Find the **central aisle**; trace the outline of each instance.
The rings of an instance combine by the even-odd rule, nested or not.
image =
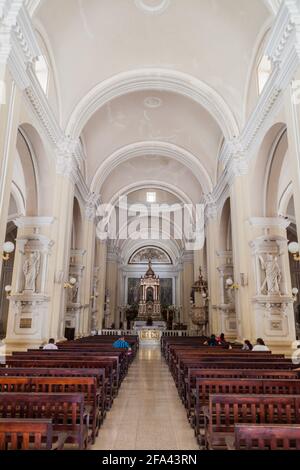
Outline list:
[[[118,396],[115,400],[113,406],[101,428],[93,450],[199,450],[193,431],[188,422],[185,410],[179,398],[173,379],[163,358],[159,347],[141,347],[137,356],[130,368],[128,375],[122,385]]]

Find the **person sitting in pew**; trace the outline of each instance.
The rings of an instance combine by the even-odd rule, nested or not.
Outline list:
[[[243,345],[242,350],[247,351],[251,351],[253,350],[253,346],[249,340],[245,340]]]
[[[126,350],[131,351],[131,348],[128,342],[126,341],[124,336],[121,336],[120,338],[113,343],[113,347],[117,348],[128,349]]]
[[[226,341],[224,333],[221,333],[219,337],[216,338],[216,342],[217,341],[219,345],[226,346],[227,344],[227,339]]]
[[[58,348],[56,344],[55,345],[55,341],[54,338],[50,338],[48,343],[45,346],[44,344],[43,350],[58,350]]]
[[[217,346],[219,344],[217,340],[215,335],[213,333],[210,338],[209,337],[208,341],[204,342],[204,344],[207,344],[209,346]]]
[[[256,342],[256,344],[253,348],[252,351],[260,351],[264,352],[265,351],[269,351],[269,349],[265,344],[263,339],[262,338],[258,338]]]

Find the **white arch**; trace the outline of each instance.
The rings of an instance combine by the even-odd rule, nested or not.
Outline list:
[[[173,195],[179,199],[182,203],[187,204],[193,205],[193,203],[189,196],[179,188],[172,185],[168,183],[163,183],[159,181],[153,180],[143,180],[132,184],[124,186],[121,190],[112,197],[108,204],[115,206],[118,200],[122,196],[128,196],[131,192],[146,189],[151,187],[151,189],[163,190]]]
[[[236,120],[230,108],[223,98],[213,89],[205,83],[190,75],[182,72],[160,68],[145,68],[127,72],[123,72],[108,79],[102,82],[92,89],[78,104],[72,113],[66,128],[66,134],[74,138],[78,138],[86,124],[94,113],[109,101],[116,98],[132,92],[148,90],[170,91],[190,98],[205,108],[215,119],[219,125],[226,139],[230,140],[239,135],[239,128]]]
[[[107,179],[110,173],[122,163],[127,161],[132,158],[152,155],[173,158],[185,166],[190,169],[199,182],[204,192],[207,193],[211,192],[213,188],[213,183],[206,169],[195,155],[183,148],[167,142],[149,141],[145,141],[127,145],[116,151],[103,162],[98,169],[93,179],[91,186],[91,192],[100,192],[102,186]]]
[[[280,6],[282,2],[282,0],[264,0],[264,2],[267,7],[273,14],[275,16],[278,12],[280,8]]]

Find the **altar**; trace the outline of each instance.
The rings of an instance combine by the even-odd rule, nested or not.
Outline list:
[[[163,321],[154,321],[151,326],[147,326],[146,321],[136,321],[133,326],[133,330],[136,331],[139,337],[139,341],[141,346],[146,345],[159,345],[161,340],[162,334],[166,329],[166,323]]]

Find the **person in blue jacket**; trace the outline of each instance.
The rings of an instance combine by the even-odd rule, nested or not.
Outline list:
[[[113,343],[113,347],[118,348],[122,348],[126,349],[130,351],[131,349],[129,343],[126,341],[124,336],[121,336],[120,338]]]

